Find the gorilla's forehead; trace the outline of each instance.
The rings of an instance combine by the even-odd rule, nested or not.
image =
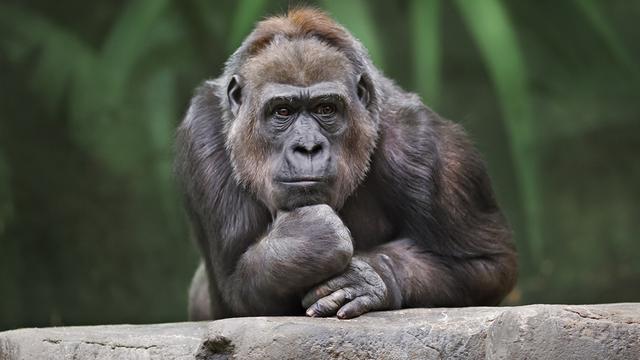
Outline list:
[[[250,86],[261,87],[270,83],[288,84],[307,87],[313,84],[325,82],[348,81],[352,72],[352,67],[346,56],[338,50],[317,39],[310,38],[290,40],[283,38],[275,38],[271,44],[260,52],[259,56],[255,56],[249,59],[242,68],[241,72]]]

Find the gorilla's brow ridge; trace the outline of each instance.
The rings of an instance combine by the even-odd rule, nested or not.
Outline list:
[[[344,103],[348,103],[349,93],[346,86],[339,82],[322,82],[306,87],[280,83],[272,83],[265,85],[261,92],[270,96],[263,98],[263,103],[267,103],[279,100],[283,102],[290,102],[305,99],[319,100],[317,99],[335,100]]]
[[[338,93],[325,93],[314,95],[310,95],[308,92],[303,94],[287,95],[284,96],[278,95],[267,98],[266,103],[269,104],[274,104],[291,103],[304,101],[308,101],[313,103],[330,102],[334,102],[343,104],[345,103],[345,99],[343,95]]]

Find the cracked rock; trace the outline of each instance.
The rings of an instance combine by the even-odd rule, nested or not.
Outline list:
[[[515,307],[487,307],[415,309],[371,313],[352,320],[324,319],[300,317],[264,317],[227,319],[209,322],[144,325],[122,325],[28,329],[13,330],[0,333],[0,360],[19,359],[303,359],[549,359],[640,359],[640,303],[593,305],[534,305]]]

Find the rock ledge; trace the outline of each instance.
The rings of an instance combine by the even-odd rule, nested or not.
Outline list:
[[[298,317],[264,317],[227,319],[209,322],[142,325],[119,325],[25,329],[0,332],[0,360],[23,359],[306,359],[525,359],[640,359],[640,303],[594,305],[534,305],[515,307],[491,307],[412,309],[372,313],[353,320],[321,319]]]

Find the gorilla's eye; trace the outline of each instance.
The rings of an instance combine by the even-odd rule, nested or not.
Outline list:
[[[280,117],[287,117],[291,115],[291,111],[288,107],[284,106],[280,106],[275,109],[274,114]]]
[[[332,115],[336,112],[336,109],[334,105],[330,104],[320,104],[315,108],[314,112],[317,114],[325,116]]]

